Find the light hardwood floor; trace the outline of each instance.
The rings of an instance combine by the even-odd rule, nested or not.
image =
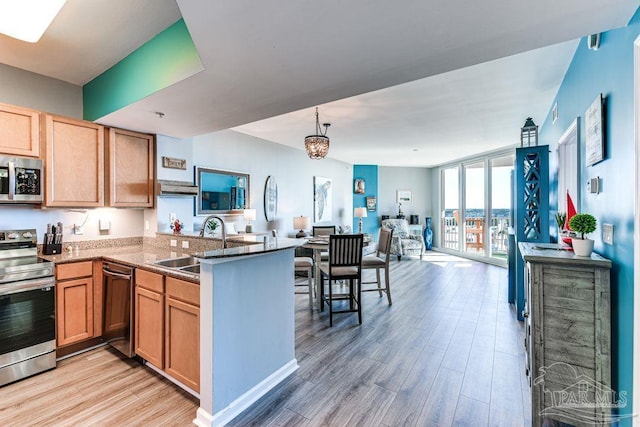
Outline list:
[[[530,426],[530,392],[524,373],[524,356],[521,324],[515,320],[514,308],[507,303],[507,273],[504,269],[433,252],[422,259],[405,259],[391,262],[393,306],[373,292],[363,294],[363,324],[359,327],[356,314],[335,316],[333,328],[329,328],[327,314],[309,311],[306,295],[296,295],[296,354],[299,370],[234,420],[232,426],[465,426]],[[131,361],[124,361],[105,348],[60,362],[56,370],[0,388],[0,425],[189,425],[199,405],[196,400],[153,372]]]

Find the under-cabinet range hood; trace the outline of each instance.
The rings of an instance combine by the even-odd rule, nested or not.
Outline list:
[[[196,196],[198,193],[198,186],[191,182],[183,181],[161,180],[157,180],[156,187],[156,194],[159,196]]]

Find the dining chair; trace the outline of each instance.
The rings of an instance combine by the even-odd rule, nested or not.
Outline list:
[[[328,262],[322,262],[320,266],[321,280],[320,290],[322,302],[321,308],[323,311],[325,302],[329,308],[330,326],[333,326],[333,313],[344,313],[357,312],[359,324],[362,324],[361,290],[362,258],[363,234],[356,234],[342,235],[332,234],[329,238],[329,255]],[[333,284],[337,280],[348,281],[348,293],[334,293]],[[333,301],[344,300],[349,301],[349,309],[334,310]],[[324,292],[324,278],[327,278],[327,293]]]
[[[312,226],[312,234],[314,237],[321,236],[325,236],[333,234],[336,234],[336,228],[335,224],[330,226]],[[323,250],[320,254],[321,261],[327,261],[328,257],[328,252]]]
[[[378,243],[376,254],[368,255],[364,256],[362,260],[362,270],[375,269],[376,275],[376,281],[368,282],[362,282],[363,285],[376,283],[378,287],[372,288],[368,288],[362,287],[362,292],[378,291],[380,297],[382,297],[382,292],[386,293],[389,305],[392,304],[389,275],[389,262],[391,249],[391,245],[393,233],[393,229],[380,228]],[[380,270],[383,269],[385,273],[385,286],[382,287]]]
[[[307,291],[294,291],[295,294],[309,294],[309,308],[313,310],[313,285],[312,272],[314,264],[312,257],[306,257],[294,256],[294,273],[306,273],[307,281]],[[277,229],[272,229],[272,237],[278,237],[278,233]],[[301,285],[295,284],[296,287],[303,286],[305,285]]]

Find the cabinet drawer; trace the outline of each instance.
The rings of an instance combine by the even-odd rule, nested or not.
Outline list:
[[[169,277],[166,277],[166,294],[175,299],[199,306],[200,304],[200,292],[199,285],[189,282]]]
[[[164,284],[163,280],[164,276],[160,274],[151,272],[144,270],[140,269],[136,269],[135,280],[136,285],[160,293],[164,293]]]
[[[84,262],[78,262],[65,264],[61,264],[56,266],[56,280],[62,280],[90,276],[93,274],[92,261],[88,261]]]

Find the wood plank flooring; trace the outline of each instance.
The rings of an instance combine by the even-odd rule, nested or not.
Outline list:
[[[530,426],[530,397],[523,366],[524,360],[521,324],[515,320],[514,308],[507,303],[507,273],[505,269],[433,252],[422,260],[405,258],[391,263],[392,307],[375,292],[364,293],[363,325],[358,325],[355,313],[335,316],[333,328],[329,328],[327,314],[308,310],[307,295],[296,295],[296,357],[301,368],[233,421],[234,426]],[[105,426],[191,425],[199,402],[157,374],[133,361],[123,360],[105,347],[60,362],[55,370],[0,388],[0,425]]]

